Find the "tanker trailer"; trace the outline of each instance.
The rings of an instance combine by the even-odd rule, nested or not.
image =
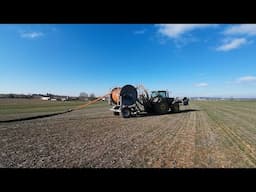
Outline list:
[[[112,89],[111,93],[110,94],[110,98],[114,106],[111,110],[113,111],[114,115],[120,115],[120,114],[125,118],[127,118],[133,115],[136,115],[140,110],[136,104],[137,98],[138,97],[137,90],[134,86],[130,85],[125,85],[125,86],[121,88],[119,87]]]

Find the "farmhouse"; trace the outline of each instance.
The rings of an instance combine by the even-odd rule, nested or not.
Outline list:
[[[46,100],[44,101],[49,100],[50,100],[50,97],[46,97],[44,96],[40,98],[42,99],[40,100]]]

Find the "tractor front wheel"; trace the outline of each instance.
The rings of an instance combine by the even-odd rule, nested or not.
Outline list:
[[[179,103],[177,103],[173,104],[173,106],[171,107],[171,111],[175,113],[176,113],[180,112],[180,108]]]

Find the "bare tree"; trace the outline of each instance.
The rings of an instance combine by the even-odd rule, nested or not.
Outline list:
[[[80,95],[80,97],[88,97],[88,94],[85,92],[81,92]]]
[[[90,100],[92,100],[96,98],[94,93],[91,93],[89,97]]]

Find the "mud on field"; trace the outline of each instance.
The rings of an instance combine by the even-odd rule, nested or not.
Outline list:
[[[203,167],[256,167],[256,117],[251,113],[255,109],[250,105],[207,102],[195,102],[188,106],[181,106],[182,113],[161,115],[157,116],[147,116],[125,119],[113,115],[108,106],[104,106],[100,108],[91,108],[51,117],[20,122],[4,123],[0,123],[0,165],[3,167],[27,167],[31,168],[38,167],[60,167],[108,167],[114,168],[117,167],[125,168],[136,167],[165,167],[169,168],[176,167],[182,168]]]

